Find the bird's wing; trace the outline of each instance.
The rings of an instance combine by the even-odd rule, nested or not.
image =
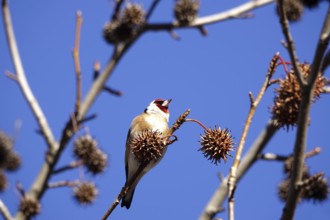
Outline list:
[[[127,136],[126,143],[125,158],[125,165],[126,179],[127,181],[128,175],[128,162],[130,150],[130,148],[128,147],[130,139],[131,129],[129,129]]]

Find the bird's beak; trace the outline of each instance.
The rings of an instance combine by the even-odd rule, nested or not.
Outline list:
[[[168,107],[170,103],[172,100],[173,99],[167,99],[169,100],[165,100],[162,105],[162,106],[167,107]]]

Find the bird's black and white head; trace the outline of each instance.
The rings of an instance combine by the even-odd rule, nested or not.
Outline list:
[[[171,101],[171,99],[166,100],[162,99],[156,99],[152,101],[146,109],[145,112],[149,114],[158,114],[166,118],[167,122],[169,121],[169,108],[168,108]]]

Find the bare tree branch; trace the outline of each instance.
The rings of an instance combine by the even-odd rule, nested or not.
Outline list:
[[[120,9],[122,5],[124,2],[124,0],[115,0],[116,4],[115,5],[114,11],[111,19],[113,20],[117,20],[119,17],[120,13]]]
[[[71,170],[80,166],[83,164],[82,160],[77,160],[79,161],[73,161],[67,165],[64,166],[57,169],[53,171],[53,174],[56,174],[61,173],[68,170]]]
[[[282,161],[284,161],[291,157],[292,157],[292,155],[284,156],[285,155],[280,155],[272,153],[266,153],[261,155],[257,158],[264,160]],[[314,156],[320,153],[321,152],[321,148],[319,147],[317,147],[312,150],[306,153],[305,156],[307,158]]]
[[[281,220],[289,220],[293,219],[296,207],[299,199],[300,189],[298,186],[302,179],[304,162],[305,160],[306,140],[307,136],[307,129],[309,122],[309,115],[312,99],[313,99],[314,85],[321,67],[324,54],[329,41],[330,23],[330,5],[327,13],[324,23],[322,31],[320,35],[318,44],[316,48],[313,62],[311,72],[308,77],[307,85],[302,87],[302,99],[299,110],[299,114],[298,118],[296,138],[294,146],[294,158],[292,166],[292,171],[289,190],[288,193],[288,198],[282,212]]]
[[[329,43],[330,37],[330,6],[329,4],[327,14],[325,18],[323,26],[318,42],[314,56],[311,68],[311,74],[309,74],[308,80],[308,84],[311,90],[321,70],[321,68],[323,65],[324,60],[326,56],[325,53]]]
[[[261,155],[260,154],[259,159],[263,160],[272,161],[286,161],[284,160],[288,159],[289,156],[287,156],[271,153],[265,153]]]
[[[15,70],[17,78],[17,81],[23,94],[31,109],[36,119],[44,137],[47,144],[50,149],[56,149],[58,145],[49,126],[46,118],[27,81],[25,73],[20,56],[14,32],[9,8],[7,0],[3,0],[2,3],[3,18],[4,22],[5,30],[9,47],[14,65]]]
[[[81,105],[81,108],[79,113],[77,117],[78,119],[79,120],[83,118],[97,97],[104,87],[105,83],[112,73],[114,69],[117,65],[120,59],[128,48],[130,46],[126,44],[124,45],[120,45],[115,47],[112,57],[105,68],[102,72],[97,78],[92,85],[83,102]]]
[[[0,212],[4,218],[6,220],[11,220],[13,219],[7,207],[1,199],[0,200]]]
[[[151,5],[149,10],[148,11],[147,16],[146,14],[146,18],[147,22],[150,18],[156,7],[160,1],[161,0],[153,0],[152,4]]]
[[[220,22],[226,20],[236,18],[241,18],[240,14],[241,15],[251,10],[264,6],[273,2],[275,1],[273,0],[253,0],[248,2],[234,8],[212,15],[202,17],[195,19],[195,21],[190,24],[186,25],[181,25],[176,21],[175,21],[171,23],[150,23],[148,24],[143,28],[147,31],[164,31],[162,30],[172,31],[173,29],[186,28],[194,28]]]
[[[299,66],[299,61],[295,48],[295,44],[291,35],[291,33],[289,29],[289,24],[288,20],[284,11],[283,0],[278,0],[278,6],[279,10],[280,22],[282,29],[282,31],[284,35],[286,40],[286,44],[292,63],[294,69],[294,73],[301,87],[302,87],[307,84],[306,83],[301,70]]]
[[[230,174],[228,180],[229,195],[228,202],[229,211],[228,212],[228,219],[230,220],[234,220],[234,193],[236,186],[236,181],[237,169],[240,163],[241,159],[242,152],[244,147],[246,138],[254,115],[257,107],[259,104],[265,92],[269,85],[271,79],[276,69],[278,58],[279,60],[279,52],[277,52],[273,57],[270,63],[267,74],[266,73],[266,78],[260,90],[256,99],[254,99],[252,94],[250,91],[249,95],[250,99],[250,104],[251,102],[250,108],[240,140],[237,150],[234,162],[230,170]]]
[[[278,129],[277,125],[274,121],[270,121],[256,139],[243,158],[237,170],[237,182],[241,181],[240,180],[251,167],[258,159],[258,156],[268,143],[275,134]],[[229,175],[223,179],[219,186],[214,193],[199,218],[199,220],[212,220],[217,213],[222,209],[221,207],[228,193],[228,184],[227,186]]]
[[[76,96],[75,111],[76,113],[79,112],[80,107],[81,95],[81,71],[79,55],[80,40],[82,21],[82,15],[81,11],[77,11],[76,16],[76,24],[75,41],[73,51],[72,50],[74,60],[74,64],[76,76]]]
[[[53,182],[48,184],[48,188],[52,188],[67,187],[71,187],[78,186],[80,182],[79,180],[71,181],[66,180],[64,181]]]

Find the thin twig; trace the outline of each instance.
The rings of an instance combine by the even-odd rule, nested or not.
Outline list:
[[[262,160],[273,161],[283,161],[287,160],[289,156],[287,156],[271,153],[263,153],[265,154],[261,154],[258,158]]]
[[[117,96],[121,96],[124,94],[121,91],[117,90],[116,90],[110,87],[105,85],[103,88],[103,90],[113,95]],[[94,63],[94,67],[93,80],[96,80],[100,74],[100,67],[101,69],[100,61],[99,63],[98,61]]]
[[[257,8],[264,6],[273,2],[275,1],[273,0],[251,0],[253,1],[248,1],[248,2],[236,7],[229,10],[212,15],[196,18],[195,21],[190,24],[186,25],[182,25],[175,21],[171,23],[150,23],[148,24],[143,28],[147,31],[165,31],[163,30],[170,31],[175,29],[188,28],[193,28],[212,24],[231,19],[236,18],[245,13]]]
[[[123,95],[123,92],[119,90],[114,89],[108,86],[104,86],[103,90],[111,94],[119,97]]]
[[[79,51],[80,45],[81,28],[82,24],[82,15],[81,11],[77,11],[76,16],[76,22],[75,41],[73,51],[72,50],[73,55],[75,71],[76,79],[76,94],[75,111],[76,113],[79,112],[81,99],[81,77],[80,56],[80,49]]]
[[[74,181],[70,181],[66,180],[64,181],[60,181],[56,182],[48,183],[47,187],[50,188],[68,187],[73,187],[79,185],[80,181],[78,180]]]
[[[229,210],[228,213],[228,219],[230,220],[234,220],[234,191],[236,187],[237,171],[237,169],[240,163],[241,159],[242,152],[245,144],[246,137],[248,133],[252,120],[253,117],[257,107],[261,100],[268,86],[272,76],[275,71],[277,62],[279,57],[279,53],[276,53],[272,59],[267,73],[266,78],[260,90],[256,99],[255,100],[250,92],[250,99],[251,103],[250,108],[240,140],[237,150],[234,162],[230,170],[230,173],[228,181],[229,194],[228,201]]]
[[[8,71],[5,71],[5,75],[10,79],[16,82],[17,82],[17,76],[15,74]]]
[[[79,124],[81,124],[94,119],[97,117],[97,114],[94,114],[87,116],[82,119],[83,120],[78,121]]]
[[[256,161],[258,161],[258,156],[263,150],[278,130],[279,129],[276,122],[270,121],[259,135],[254,142],[249,148],[247,152],[243,158],[237,170],[237,183],[243,177]],[[198,220],[212,220],[219,211],[222,210],[222,205],[228,193],[228,184],[229,174],[227,177],[223,178],[223,180],[217,188],[210,199],[200,216]]]
[[[321,147],[317,147],[312,150],[306,153],[305,156],[307,158],[309,158],[319,154],[320,152],[321,154],[321,149],[322,151]]]
[[[146,164],[141,164],[138,169],[129,182],[125,185],[117,196],[115,200],[109,208],[105,213],[101,219],[104,220],[105,220],[110,216],[113,211],[118,205],[123,197],[125,196],[132,185],[136,179],[141,173],[148,164],[144,163]]]
[[[113,20],[111,21],[117,20],[119,18],[121,6],[123,4],[124,0],[115,0],[116,2],[115,8],[111,19]]]
[[[298,56],[297,56],[295,48],[295,44],[291,35],[291,33],[289,27],[289,23],[285,12],[284,11],[283,0],[277,0],[278,4],[279,12],[280,22],[282,29],[282,31],[285,37],[288,51],[291,59],[294,70],[294,73],[301,87],[302,87],[307,84],[306,83],[301,70],[299,64]]]
[[[13,61],[18,83],[22,92],[32,111],[36,119],[44,137],[47,144],[50,149],[56,149],[58,145],[49,126],[45,116],[43,112],[28,83],[22,63],[15,36],[12,23],[11,18],[10,12],[7,0],[3,0],[2,3],[3,19],[8,43],[11,55]]]
[[[95,80],[100,74],[101,65],[99,61],[96,61],[93,66],[93,80]]]
[[[191,119],[189,118],[184,120],[187,122],[194,122],[198,124],[205,130],[209,130],[209,128],[208,128],[198,120],[194,119]]]
[[[171,37],[175,40],[179,41],[181,39],[179,35],[173,30],[169,30],[168,32],[169,32]]]
[[[157,5],[160,1],[161,0],[153,0],[153,1],[150,7],[146,16],[146,21],[148,21],[149,20]]]
[[[18,192],[21,197],[24,197],[26,193],[21,183],[19,182],[16,183],[16,188]]]
[[[77,160],[79,161],[73,161],[69,164],[59,168],[53,171],[53,175],[54,174],[62,173],[62,172],[74,169],[82,165],[83,164],[82,160]]]
[[[9,210],[2,200],[0,198],[0,212],[4,218],[6,220],[12,220],[13,218],[11,215]]]
[[[258,158],[263,160],[274,161],[284,161],[293,156],[291,155],[287,156],[283,155],[280,155],[272,153],[263,153],[265,154],[261,154]],[[306,153],[305,156],[307,158],[309,158],[318,154],[321,152],[321,148],[319,147],[317,147],[312,150]]]

